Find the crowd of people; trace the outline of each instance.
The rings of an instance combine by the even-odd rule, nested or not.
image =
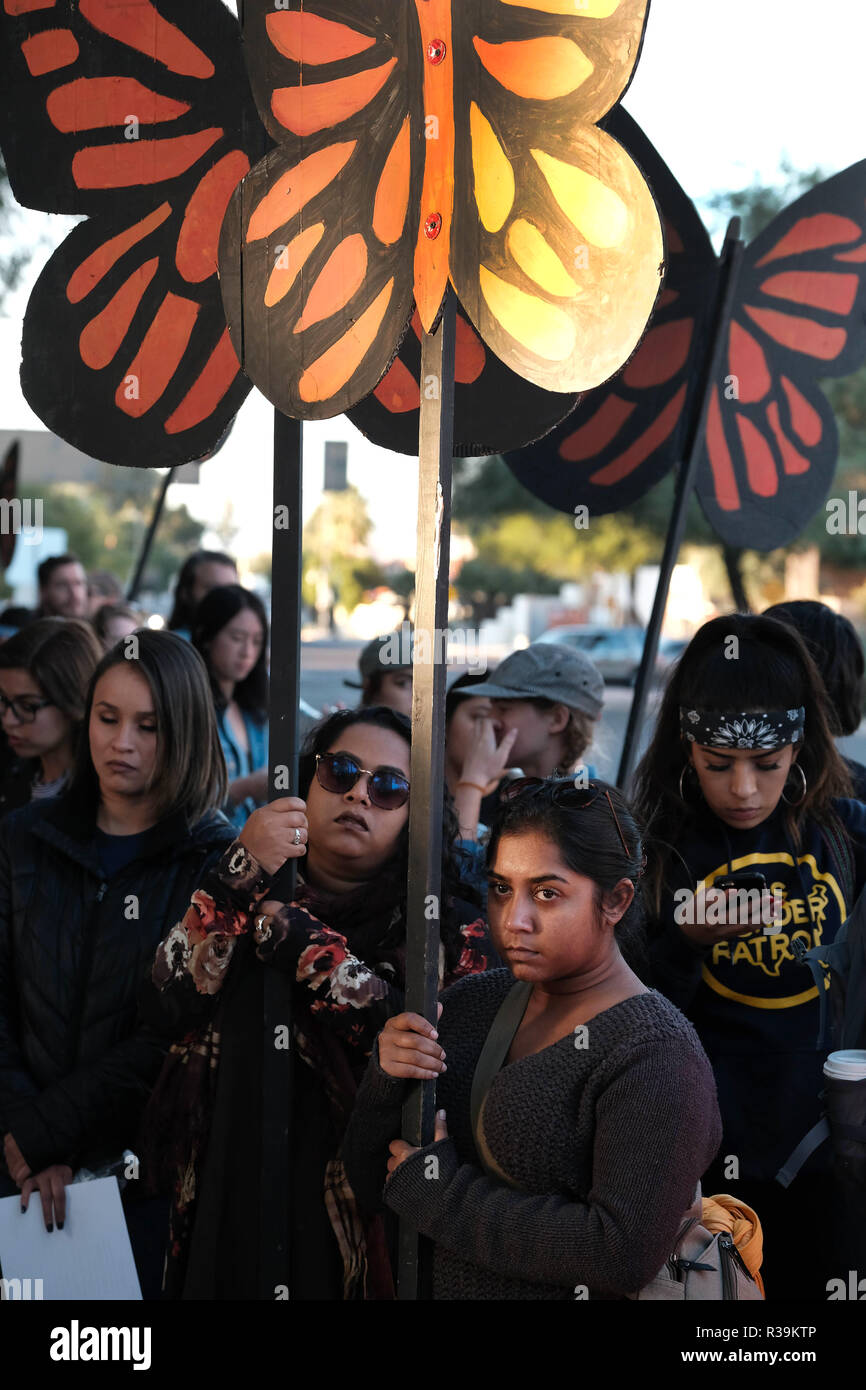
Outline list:
[[[37,613],[9,615],[0,658],[0,1056],[0,1194],[40,1202],[47,1229],[64,1226],[67,1186],[84,1174],[116,1174],[145,1299],[260,1298],[258,1184],[262,1167],[262,1013],[270,971],[291,991],[294,1082],[287,1154],[292,1300],[393,1299],[398,1217],[433,1242],[433,1298],[566,1300],[658,1297],[659,1277],[678,1280],[677,1247],[690,1213],[727,1239],[724,1277],[770,1300],[825,1300],[829,1283],[866,1261],[866,1192],[827,1143],[814,1149],[787,1188],[776,1177],[822,1114],[823,1064],[832,1044],[806,951],[832,944],[853,916],[866,876],[866,769],[840,757],[834,739],[860,725],[864,655],[851,625],[820,603],[783,604],[761,616],[730,614],[703,625],[671,672],[630,802],[589,761],[606,691],[589,657],[563,644],[539,643],[512,654],[485,677],[458,676],[446,693],[440,918],[440,1017],[436,1024],[405,1010],[412,666],[393,666],[386,637],[360,653],[357,708],[326,712],[302,747],[297,794],[268,801],[268,618],[259,599],[241,586],[231,556],[199,551],[181,570],[168,631],[154,631],[69,555],[43,564]],[[400,1139],[402,1103],[417,1080],[436,1081],[436,1138],[419,1149]],[[285,862],[298,865],[292,902],[271,894]],[[121,1155],[137,1155],[137,1178],[121,1177]]]

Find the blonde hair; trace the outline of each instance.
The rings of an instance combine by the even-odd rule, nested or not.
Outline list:
[[[583,710],[570,709],[568,722],[561,734],[564,746],[563,762],[566,770],[572,770],[583,758],[593,739],[595,720]]]
[[[587,712],[565,705],[569,713],[569,720],[559,734],[563,744],[563,752],[558,764],[559,771],[567,775],[582,760],[584,754],[592,742],[596,720]],[[530,702],[540,709],[549,710],[564,702],[533,696]]]

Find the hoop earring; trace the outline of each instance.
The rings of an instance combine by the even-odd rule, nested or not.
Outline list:
[[[802,780],[802,793],[798,800],[792,801],[786,796],[784,786],[782,790],[781,799],[788,805],[794,807],[802,805],[806,798],[808,790],[808,785],[805,773],[799,762],[795,762],[791,769],[798,771]]]

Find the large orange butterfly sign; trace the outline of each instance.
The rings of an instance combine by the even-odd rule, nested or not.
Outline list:
[[[237,186],[223,225],[219,257],[222,294],[232,341],[245,372],[281,412],[300,418],[327,418],[351,407],[374,389],[391,363],[415,308],[425,331],[434,327],[449,281],[486,344],[511,369],[541,388],[562,393],[588,390],[610,378],[635,350],[655,304],[663,267],[662,227],[649,187],[625,150],[596,124],[622,96],[638,58],[650,0],[288,0],[246,0],[242,13],[246,62],[258,110],[276,145]]]

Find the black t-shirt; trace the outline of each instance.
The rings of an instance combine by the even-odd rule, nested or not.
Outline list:
[[[724,1128],[722,1154],[739,1156],[742,1176],[771,1180],[799,1141],[819,1118],[824,1052],[817,1049],[819,1018],[818,992],[808,968],[798,962],[793,943],[799,939],[807,949],[833,940],[852,906],[838,866],[818,823],[808,819],[802,826],[802,842],[796,855],[785,831],[781,807],[757,827],[741,830],[725,826],[707,810],[700,809],[676,845],[680,857],[671,868],[684,887],[710,886],[727,873],[759,871],[783,900],[779,931],[758,929],[701,951],[690,946],[675,923],[673,893],[664,894],[661,917],[672,955],[658,957],[654,983],[670,995],[694,1024],[714,1068]],[[866,806],[854,800],[835,800],[834,809],[853,843],[855,867],[854,897],[862,889],[866,839]],[[688,959],[694,983],[682,999],[666,968]],[[822,1150],[810,1160],[809,1168],[827,1166],[827,1151]]]
[[[106,879],[111,879],[129,864],[147,850],[160,826],[154,826],[145,831],[129,835],[116,835],[107,833],[97,827],[95,831],[95,842],[101,869]]]

